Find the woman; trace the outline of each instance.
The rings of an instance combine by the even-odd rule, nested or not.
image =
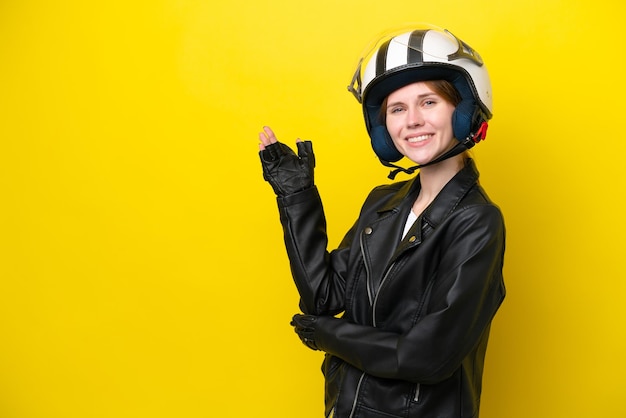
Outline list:
[[[298,156],[278,140],[268,126],[260,135],[260,154],[265,178],[275,189],[293,276],[301,297],[300,307],[305,315],[296,314],[291,322],[302,341],[312,349],[324,351],[326,417],[353,418],[412,417],[478,417],[483,367],[491,322],[505,295],[502,273],[505,239],[503,216],[478,183],[478,171],[466,151],[485,136],[492,105],[489,77],[479,54],[446,30],[422,26],[383,36],[362,60],[350,88],[363,106],[366,125],[375,152],[383,164],[396,168],[391,177],[401,171],[411,173],[419,167],[419,174],[411,180],[375,187],[364,203],[359,217],[336,250],[328,252],[325,217],[313,174],[315,159],[310,141],[297,141]],[[404,156],[418,165],[407,170],[392,164]]]

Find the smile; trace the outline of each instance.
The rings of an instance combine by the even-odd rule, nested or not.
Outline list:
[[[406,140],[410,143],[415,143],[424,141],[428,139],[434,135],[431,134],[427,134],[418,136],[415,137],[411,137]]]

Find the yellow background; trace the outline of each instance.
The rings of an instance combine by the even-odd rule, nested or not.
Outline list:
[[[504,210],[509,232],[505,273],[509,295],[494,323],[487,357],[482,418],[626,417],[626,288],[623,158],[625,4],[618,0],[551,0],[515,2],[484,0],[416,1],[285,1],[141,0],[77,1],[5,0],[0,3],[0,418],[321,417],[322,409],[321,354],[304,348],[288,324],[299,302],[288,271],[273,194],[262,178],[257,155],[257,134],[265,123],[272,126],[281,140],[291,143],[298,137],[313,139],[318,161],[316,181],[325,199],[331,243],[335,246],[354,219],[369,188],[389,180],[368,145],[359,105],[346,90],[361,49],[378,31],[409,21],[424,21],[446,27],[481,53],[492,75],[496,110],[487,141],[474,149],[483,185]]]

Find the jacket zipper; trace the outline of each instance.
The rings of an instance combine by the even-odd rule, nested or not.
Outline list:
[[[371,275],[368,263],[367,263],[365,255],[363,239],[363,233],[361,233],[360,238],[360,244],[361,254],[366,272],[366,286],[368,297],[368,299],[371,306],[373,302],[373,297],[371,293],[370,287]]]
[[[376,309],[376,303],[378,299],[379,291],[377,291],[376,296],[372,305],[372,318],[373,326],[376,327],[376,317],[375,313]],[[395,264],[395,261],[387,271],[378,289],[379,290],[383,286]],[[417,383],[415,392],[414,401],[419,402],[421,386],[420,383]],[[359,384],[360,386],[360,381]]]
[[[375,328],[376,326],[376,306],[380,290],[388,278],[390,273],[395,265],[395,262],[388,268],[377,290],[373,301],[372,298],[370,282],[371,280],[370,270],[365,256],[363,241],[363,236],[361,233],[360,240],[361,253],[366,272],[366,284],[369,302],[372,307],[372,323]],[[352,409],[348,418],[353,418],[357,402],[361,384],[365,374],[363,372],[358,382]],[[417,382],[415,392],[414,401],[419,403],[420,395],[421,385]]]
[[[376,303],[378,299],[379,290],[380,290],[387,279],[391,271],[395,265],[395,262],[388,268],[380,284],[379,285],[375,295],[372,295],[371,286],[371,274],[370,269],[365,256],[364,246],[363,239],[363,233],[360,236],[360,246],[361,254],[366,272],[366,285],[369,303],[372,308],[372,316],[373,326],[376,327],[375,311]]]
[[[365,255],[363,240],[363,234],[360,234],[360,240],[361,254],[366,272],[366,285],[369,301],[372,308],[372,322],[374,327],[376,327],[376,320],[375,309],[378,298],[379,291],[387,279],[391,271],[395,265],[395,261],[387,270],[376,292],[376,295],[372,296],[371,289],[371,274]],[[362,373],[359,379],[355,393],[354,399],[351,411],[348,418],[353,418],[356,408],[361,385],[366,373]],[[419,396],[419,383],[418,385],[415,397],[416,401]]]
[[[395,265],[394,261],[386,272],[377,290],[374,300],[372,304],[372,322],[374,327],[376,327],[377,326],[376,321],[376,306],[380,290],[386,281]]]
[[[351,411],[349,417],[349,418],[353,418],[356,408],[358,400],[358,396],[362,382],[365,376],[365,373],[362,373],[359,379],[355,393],[354,399]]]

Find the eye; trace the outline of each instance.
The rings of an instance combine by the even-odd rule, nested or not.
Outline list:
[[[394,106],[389,108],[388,111],[389,114],[396,114],[401,112],[404,110],[403,107],[398,106]]]

